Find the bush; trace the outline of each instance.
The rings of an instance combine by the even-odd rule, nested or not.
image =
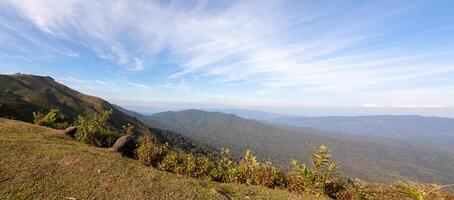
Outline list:
[[[51,109],[50,112],[45,115],[42,113],[38,111],[39,112],[33,112],[34,121],[33,122],[38,125],[43,126],[44,126],[56,129],[64,129],[68,127],[69,127],[69,123],[67,121],[67,117],[62,113],[61,113],[59,109]]]
[[[338,165],[330,161],[330,156],[327,148],[323,145],[312,155],[312,169],[292,159],[292,171],[287,174],[282,173],[269,162],[264,164],[260,163],[250,150],[246,151],[242,160],[238,163],[233,162],[229,157],[229,149],[222,149],[220,159],[215,162],[208,157],[197,155],[179,150],[171,149],[166,145],[162,145],[156,144],[151,136],[144,136],[139,139],[140,146],[136,151],[137,157],[148,166],[153,165],[161,170],[200,179],[207,179],[222,182],[229,182],[256,185],[260,185],[272,188],[279,187],[283,187],[291,191],[314,193],[321,199],[360,200],[389,199],[401,199],[412,198],[418,200],[447,199],[453,197],[448,193],[444,193],[440,189],[451,185],[442,186],[434,185],[419,185],[401,182],[393,186],[383,185],[361,184],[350,179],[342,179],[337,173]]]
[[[326,146],[322,145],[321,144],[317,152],[313,154],[312,159],[313,169],[308,167],[304,164],[300,164],[294,160],[291,161],[292,169],[293,170],[290,175],[289,182],[287,183],[291,189],[301,192],[305,191],[313,193],[319,196],[325,194],[330,197],[335,198],[340,191],[344,189],[342,182],[336,171],[339,166],[335,163],[330,161],[330,155],[328,154],[328,150]]]
[[[443,188],[452,185],[439,186],[441,185],[431,184],[418,184],[410,182],[404,182],[400,181],[393,185],[393,190],[406,197],[408,197],[415,200],[429,200],[448,199],[447,195],[441,190]]]
[[[114,131],[103,131],[96,135],[96,137],[94,137],[95,145],[95,146],[100,147],[109,147],[113,146],[116,140],[121,136],[118,132]]]
[[[75,136],[76,140],[89,144],[91,144],[100,147],[110,147],[114,142],[120,135],[119,133],[113,130],[108,123],[108,120],[113,111],[111,110],[106,110],[101,115],[94,113],[92,113],[85,118],[79,115],[76,124],[78,127]]]
[[[377,194],[368,187],[368,185],[364,185],[353,181],[354,180],[348,179],[345,184],[344,187],[345,187],[342,191],[338,192],[335,199],[342,200],[373,200],[378,199]],[[394,198],[386,198],[389,199],[396,199]]]
[[[147,166],[156,166],[156,163],[162,158],[164,151],[163,147],[162,147],[157,143],[155,141],[151,136],[147,134],[148,135],[142,135],[139,139],[138,141],[139,145],[135,152],[136,157],[141,161]]]
[[[231,150],[222,148],[220,153],[221,157],[216,164],[212,171],[210,175],[214,181],[223,182],[228,182],[229,180],[229,172],[234,165],[235,163],[231,160],[229,156],[230,151]]]
[[[158,165],[158,169],[178,174],[182,175],[186,175],[194,178],[205,179],[211,179],[210,174],[216,164],[209,158],[205,156],[196,156],[192,154],[177,150],[174,150],[167,153],[162,160]]]
[[[183,175],[185,170],[183,165],[184,163],[185,157],[184,153],[175,150],[167,153],[164,157],[162,161],[158,164],[157,168],[161,170],[170,172]]]
[[[269,187],[273,187],[281,185],[283,181],[283,174],[276,168],[270,163],[263,164],[259,163],[255,157],[250,150],[246,150],[244,157],[239,163],[239,164],[229,169],[229,180],[230,182],[250,184],[253,185],[261,185]]]

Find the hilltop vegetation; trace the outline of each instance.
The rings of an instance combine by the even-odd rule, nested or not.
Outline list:
[[[319,151],[314,155],[314,170],[293,160],[294,174],[287,177],[261,173],[273,168],[267,164],[262,166],[253,155],[248,151],[242,161],[225,169],[231,169],[234,175],[229,182],[241,183],[241,185],[235,184],[217,183],[205,180],[190,179],[176,175],[158,171],[136,161],[105,150],[74,141],[55,130],[21,122],[0,118],[0,154],[2,158],[0,168],[0,199],[21,199],[28,198],[51,199],[55,198],[76,199],[224,199],[329,199],[324,194],[334,192],[325,190],[331,188],[338,188],[332,183],[340,183],[335,172],[335,164],[329,162],[329,156],[325,147],[320,147]],[[441,186],[431,185],[422,185],[401,182],[394,186],[378,185],[363,185],[351,182],[344,182],[351,185],[350,189],[343,189],[340,196],[333,196],[339,199],[431,199],[454,199],[452,195],[441,191]],[[191,168],[190,162],[174,162],[167,157],[190,158],[190,154],[173,151],[177,154],[168,153],[160,162],[158,169],[202,179],[205,173],[201,173],[197,176],[199,170],[185,171]],[[285,178],[283,182],[268,182],[266,178],[275,176]],[[249,185],[261,185],[275,188],[270,190],[263,187]],[[297,193],[287,192],[278,188],[286,188]],[[221,158],[220,163],[231,163]],[[203,158],[191,155],[195,160]],[[223,169],[217,172],[230,172]]]
[[[143,121],[152,125],[180,132],[184,135],[219,148],[230,148],[236,159],[240,158],[243,152],[249,148],[253,150],[262,161],[272,161],[274,164],[286,168],[290,159],[297,159],[309,164],[311,153],[318,145],[323,144],[327,145],[336,153],[332,159],[342,165],[340,170],[349,176],[375,182],[392,182],[399,179],[407,179],[420,182],[434,182],[444,184],[450,184],[454,178],[454,155],[429,149],[417,149],[366,141],[352,141],[311,132],[295,131],[284,129],[250,120],[243,119],[234,115],[229,115],[217,112],[207,112],[195,110],[177,112],[165,112],[146,117]]]
[[[230,184],[222,184],[206,181],[187,178],[159,171],[152,168],[143,166],[140,162],[109,152],[104,149],[94,147],[80,143],[58,134],[55,130],[12,120],[0,119],[0,184],[0,199],[61,199],[67,197],[72,197],[78,199],[226,199],[230,198],[239,199],[314,199],[309,195],[301,196],[281,190],[272,190],[261,187]]]

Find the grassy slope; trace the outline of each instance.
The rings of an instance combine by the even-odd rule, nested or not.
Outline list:
[[[316,199],[312,196],[301,196],[282,190],[251,186],[231,184],[224,184],[187,178],[146,167],[137,161],[123,157],[118,154],[76,142],[64,136],[58,135],[54,130],[22,122],[0,118],[0,199],[61,199],[65,197],[73,197],[79,199]]]

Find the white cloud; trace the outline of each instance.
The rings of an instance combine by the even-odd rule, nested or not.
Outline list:
[[[298,93],[294,95],[300,97],[307,93],[322,93],[361,96],[372,90],[382,93],[386,84],[396,84],[403,81],[420,80],[425,77],[454,72],[454,61],[445,59],[449,53],[449,49],[428,53],[405,47],[402,43],[397,44],[387,43],[376,49],[369,46],[371,41],[382,36],[383,27],[396,15],[408,8],[397,3],[377,3],[361,7],[351,7],[346,3],[333,2],[322,5],[296,1],[233,1],[224,7],[214,8],[209,1],[197,1],[192,5],[184,1],[170,1],[165,3],[157,1],[106,1],[102,0],[86,1],[65,0],[57,1],[9,0],[8,4],[18,11],[26,19],[46,34],[66,40],[80,43],[95,52],[99,58],[107,60],[130,71],[139,71],[148,69],[160,61],[162,52],[170,54],[166,58],[180,66],[166,74],[173,81],[191,76],[200,76],[207,80],[215,80],[214,84],[252,84],[265,91],[282,90]],[[125,84],[144,89],[152,89],[148,86],[122,79]],[[171,83],[165,86],[184,90],[188,85]],[[410,91],[421,86],[414,85],[405,91],[409,94],[416,94]],[[78,55],[75,51],[67,55]],[[436,94],[442,95],[445,90]]]
[[[440,105],[423,105],[409,104],[391,105],[385,105],[369,104],[365,104],[361,106],[365,108],[400,108],[443,108],[448,107],[450,106]]]

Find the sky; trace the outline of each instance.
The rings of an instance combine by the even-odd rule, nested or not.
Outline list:
[[[308,115],[403,114],[418,114],[454,117],[454,1],[446,0],[423,1],[413,0],[373,1],[335,1],[275,0],[259,1],[240,0],[196,1],[95,0],[87,1],[63,0],[0,0],[0,73],[9,74],[17,72],[51,76],[56,80],[84,93],[101,97],[114,103],[141,111],[153,111],[157,109],[212,108],[249,108],[275,112]]]

